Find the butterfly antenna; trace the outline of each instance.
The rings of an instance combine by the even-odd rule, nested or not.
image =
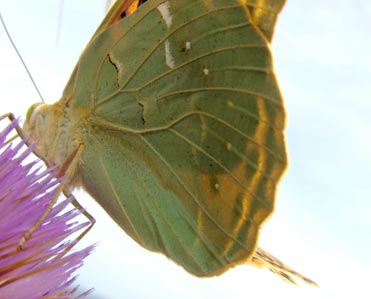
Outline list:
[[[10,34],[9,33],[6,25],[2,17],[1,12],[0,15],[0,19],[3,27],[13,47],[22,63],[28,75],[38,94],[42,102],[45,103],[45,102],[34,80],[30,72],[21,55],[12,39]]]

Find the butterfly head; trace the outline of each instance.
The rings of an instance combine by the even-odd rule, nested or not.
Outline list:
[[[36,142],[35,153],[41,158],[48,161],[48,149],[50,145],[50,140],[51,133],[52,127],[54,127],[50,121],[51,113],[50,105],[42,103],[35,103],[29,108],[27,112],[25,121],[23,125],[23,130],[25,134],[29,139],[30,143]]]
[[[23,125],[23,129],[25,133],[31,140],[29,141],[34,142],[36,138],[35,133],[36,133],[35,128],[40,126],[40,122],[41,124],[44,117],[43,118],[42,108],[45,104],[38,102],[40,103],[36,103],[29,107],[29,108],[26,114],[26,118],[24,123]]]

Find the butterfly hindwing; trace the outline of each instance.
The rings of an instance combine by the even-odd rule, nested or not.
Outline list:
[[[83,136],[86,147],[83,156],[82,182],[85,188],[129,235],[145,248],[163,253],[181,265],[188,271],[199,276],[208,276],[220,273],[234,265],[248,260],[255,251],[259,228],[273,210],[276,185],[286,166],[286,156],[283,132],[285,116],[282,100],[272,67],[269,43],[276,15],[280,8],[270,12],[269,22],[263,22],[264,11],[258,4],[262,1],[254,1],[254,6],[249,6],[249,1],[213,0],[150,0],[134,12],[121,20],[109,23],[115,16],[108,16],[82,55],[70,85],[66,88],[64,98],[72,98],[69,94],[73,90],[72,109],[90,122]],[[132,1],[120,1],[126,5]]]

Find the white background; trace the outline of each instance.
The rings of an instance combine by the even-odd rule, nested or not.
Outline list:
[[[92,287],[96,289],[91,298],[101,299],[170,298],[272,298],[369,298],[371,233],[371,66],[371,5],[368,0],[308,1],[289,0],[280,16],[273,42],[276,69],[285,99],[288,114],[287,137],[290,167],[280,185],[275,213],[262,231],[260,245],[287,263],[315,280],[322,286],[319,290],[308,287],[294,288],[267,271],[244,266],[233,269],[221,277],[209,279],[199,279],[192,277],[163,256],[145,251],[128,238],[84,192],[76,192],[76,196],[96,219],[97,223],[92,232],[83,242],[87,244],[99,242],[97,249],[87,260],[78,280],[83,289]],[[105,0],[66,0],[61,10],[61,1],[23,0],[0,0],[0,9],[11,33],[46,101],[50,103],[58,100],[79,55],[105,13]],[[0,92],[1,114],[11,111],[18,115],[24,115],[29,105],[40,100],[3,32],[0,28]]]

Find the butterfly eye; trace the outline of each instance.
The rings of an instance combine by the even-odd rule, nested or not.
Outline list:
[[[25,121],[26,123],[31,124],[35,121],[35,118],[38,113],[40,106],[44,104],[40,102],[37,103],[33,104],[28,110],[26,114],[26,118]]]

